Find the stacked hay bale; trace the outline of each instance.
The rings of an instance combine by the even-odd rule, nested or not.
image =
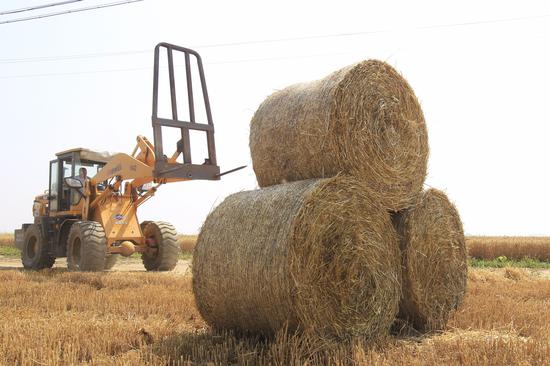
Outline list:
[[[253,166],[260,187],[303,179],[329,177],[342,172],[355,176],[375,193],[377,201],[390,210],[395,211],[410,207],[421,190],[426,174],[428,155],[427,131],[422,111],[413,90],[402,76],[386,63],[375,60],[369,60],[342,69],[318,81],[294,85],[270,95],[260,106],[251,121],[250,144]]]
[[[405,321],[405,325],[410,325],[420,332],[426,332],[443,329],[447,323],[450,313],[460,305],[465,294],[467,274],[467,253],[462,224],[457,210],[444,193],[436,189],[428,189],[419,196],[414,206],[404,211],[395,214],[393,218],[395,226],[400,237],[400,246],[402,255],[403,271],[403,293],[399,313],[399,319]]]
[[[199,236],[194,256],[193,271],[193,285],[200,313],[207,322],[223,328],[234,328],[271,335],[286,326],[290,330],[312,331],[322,336],[343,338],[347,335],[364,335],[374,339],[387,332],[399,307],[400,281],[401,276],[398,245],[389,216],[380,215],[381,209],[353,177],[339,177],[307,180],[278,185],[259,190],[241,192],[231,195],[208,216]]]
[[[251,122],[250,146],[254,170],[261,189],[231,195],[209,215],[199,235],[193,259],[193,287],[200,312],[208,323],[217,327],[272,334],[283,328],[311,332],[319,336],[342,337],[361,335],[372,341],[387,333],[398,314],[421,330],[442,328],[450,312],[461,300],[465,285],[461,280],[465,272],[460,251],[464,245],[462,229],[456,210],[438,194],[421,191],[426,174],[428,154],[427,131],[422,111],[411,87],[392,67],[381,61],[369,60],[342,69],[321,80],[289,87],[270,96],[262,103]],[[434,259],[438,281],[424,275]],[[457,255],[451,259],[438,257],[452,252]],[[458,270],[450,276],[445,270]]]

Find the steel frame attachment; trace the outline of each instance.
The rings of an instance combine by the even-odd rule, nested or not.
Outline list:
[[[210,180],[220,180],[220,169],[217,163],[214,136],[214,128],[202,61],[200,55],[194,50],[162,42],[155,46],[154,57],[152,124],[154,133],[155,165],[154,174],[155,178],[203,179]],[[182,52],[185,57],[185,65],[189,121],[179,119],[178,115],[174,66],[174,52]],[[158,116],[160,54],[161,48],[166,50],[167,54],[171,105],[171,118],[162,118]],[[207,123],[200,123],[195,120],[195,102],[193,92],[191,61],[192,57],[196,60],[201,85],[203,101],[206,113]],[[193,164],[191,158],[190,130],[204,131],[206,135],[208,157],[203,164]],[[165,156],[162,138],[162,127],[179,128],[181,132],[181,138],[177,144],[175,153],[171,157]],[[181,153],[183,157],[183,164],[175,161]]]

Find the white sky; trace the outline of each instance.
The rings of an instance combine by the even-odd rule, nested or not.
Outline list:
[[[134,4],[0,26],[0,102],[1,110],[0,231],[9,231],[32,219],[32,199],[48,187],[48,164],[56,152],[77,146],[130,153],[138,133],[151,137],[152,50],[160,40],[197,49],[203,58],[215,125],[218,159],[223,171],[247,163],[250,167],[216,182],[199,181],[173,184],[161,188],[155,198],[141,208],[140,219],[170,220],[181,232],[196,233],[210,209],[230,193],[256,187],[248,145],[249,122],[258,105],[269,94],[292,83],[320,78],[339,68],[363,59],[376,58],[389,62],[407,77],[421,102],[428,124],[431,152],[427,185],[445,190],[459,208],[467,234],[496,235],[550,235],[550,180],[549,113],[550,57],[550,3],[546,1],[388,1],[380,2],[350,1],[204,1],[148,0]],[[1,0],[0,11],[53,2],[55,0]],[[60,56],[121,52],[142,50],[124,55],[65,59]],[[205,46],[248,41],[259,41],[301,37],[305,39],[214,47]],[[61,8],[43,9],[43,13],[110,2],[90,0]],[[25,13],[0,17],[0,21],[30,15]],[[308,36],[361,33],[316,39]],[[55,58],[44,61],[19,60],[38,57]]]

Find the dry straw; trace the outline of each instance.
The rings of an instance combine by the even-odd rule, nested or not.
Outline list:
[[[444,328],[451,312],[462,302],[466,290],[467,268],[467,253],[462,224],[457,210],[444,193],[435,189],[429,189],[421,195],[414,207],[394,216],[394,223],[401,238],[401,246],[403,265],[403,295],[400,306],[399,318],[408,322],[419,331],[427,332]]]
[[[377,194],[375,198],[390,210],[399,210],[410,206],[421,189],[426,173],[428,153],[427,132],[423,114],[415,94],[405,79],[388,64],[375,60],[368,60],[339,70],[320,80],[291,86],[272,94],[260,105],[251,122],[250,145],[254,171],[261,187],[292,181],[333,176],[341,172],[357,175]]]
[[[298,330],[326,338],[344,338],[348,336],[360,335],[372,340],[387,332],[397,313],[400,293],[400,266],[398,241],[389,216],[379,205],[374,204],[368,192],[354,178],[338,176],[333,178],[301,181],[231,195],[208,216],[199,235],[193,258],[193,287],[199,311],[205,320],[215,328],[236,329],[256,333],[271,335],[286,327],[291,331]]]

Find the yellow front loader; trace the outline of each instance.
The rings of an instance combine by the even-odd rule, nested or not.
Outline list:
[[[24,224],[21,229],[15,231],[16,246],[21,249],[23,266],[28,269],[52,268],[56,258],[67,257],[68,269],[79,271],[100,271],[111,268],[119,255],[128,256],[136,252],[140,253],[145,268],[149,271],[169,271],[176,266],[180,251],[177,241],[177,232],[171,224],[165,222],[145,221],[140,223],[137,216],[138,207],[152,197],[162,184],[199,179],[208,180],[219,180],[221,176],[244,167],[221,173],[217,164],[214,141],[214,128],[201,58],[197,52],[189,49],[161,42],[155,49],[152,120],[154,144],[142,136],[138,136],[135,149],[131,154],[108,154],[80,148],[60,152],[50,163],[49,188],[46,193],[35,198],[33,209],[34,223]],[[164,118],[158,117],[159,81],[159,59],[161,50],[166,50],[170,88],[171,116]],[[178,118],[178,113],[175,83],[174,56],[175,52],[182,52],[185,58],[185,73],[188,114],[187,120]],[[193,164],[192,160],[189,134],[190,130],[205,132],[208,155],[200,164]],[[206,114],[206,123],[195,121],[195,105],[191,71],[192,63],[194,59],[199,75],[202,100]],[[165,155],[162,140],[162,127],[179,129],[182,137],[177,143],[173,155]]]

